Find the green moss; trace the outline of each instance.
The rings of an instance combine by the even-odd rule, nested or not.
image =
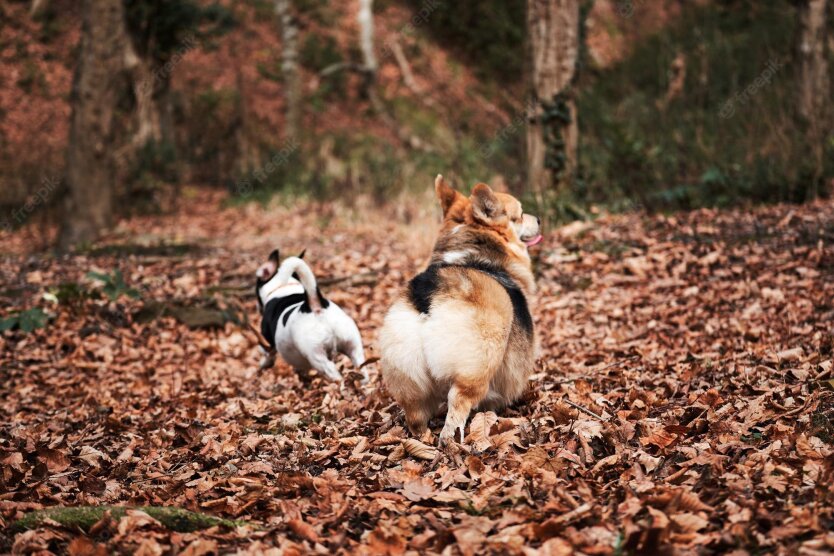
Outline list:
[[[37,528],[47,519],[56,522],[69,529],[79,529],[87,531],[104,516],[105,512],[109,511],[113,519],[117,520],[124,516],[129,509],[141,510],[164,525],[168,529],[179,532],[192,532],[217,526],[232,528],[253,524],[244,521],[223,519],[178,508],[149,506],[139,507],[111,506],[101,506],[53,508],[31,512],[11,525],[11,532],[17,532]]]

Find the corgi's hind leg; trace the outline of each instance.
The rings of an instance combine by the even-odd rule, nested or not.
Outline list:
[[[487,382],[475,383],[468,383],[460,381],[456,381],[449,390],[447,403],[448,407],[445,423],[440,435],[439,444],[443,445],[455,439],[456,432],[460,430],[460,442],[463,443],[465,426],[472,409],[480,403],[487,394],[488,386]]]

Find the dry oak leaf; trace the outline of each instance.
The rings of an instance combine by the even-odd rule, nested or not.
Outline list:
[[[360,436],[352,436],[348,437],[340,438],[338,442],[343,446],[354,447],[362,441],[366,437]]]
[[[90,446],[83,446],[78,456],[77,457],[95,469],[99,469],[101,467],[100,462],[103,461],[109,462],[110,458],[104,453]]]
[[[401,491],[403,496],[405,496],[409,501],[417,502],[432,498],[436,495],[436,490],[432,481],[425,478],[418,478],[405,483]]]
[[[50,544],[54,541],[61,541],[65,540],[65,535],[53,530],[40,528],[23,532],[16,537],[11,551],[12,554],[28,554],[40,552],[46,554],[52,553],[49,549]]]
[[[697,494],[679,487],[678,489],[670,489],[656,496],[651,497],[647,501],[655,507],[662,507],[668,512],[687,512],[714,511],[713,507],[702,502]]]
[[[62,451],[55,449],[43,448],[38,450],[38,459],[45,463],[49,471],[55,473],[64,471],[69,467],[71,463],[69,459]],[[10,461],[9,464],[15,463],[14,461]],[[8,463],[5,460],[4,463]]]
[[[70,556],[106,556],[108,553],[107,549],[105,545],[96,543],[87,537],[83,536],[79,536],[72,540],[67,547],[67,554]]]
[[[542,544],[538,552],[539,556],[571,556],[576,553],[573,547],[568,541],[558,537],[555,537],[548,540]]]
[[[204,556],[208,554],[214,554],[218,553],[217,541],[205,539],[197,539],[189,544],[180,554],[183,556]]]
[[[162,527],[161,523],[143,511],[133,509],[129,509],[123,517],[118,521],[118,531],[121,536],[124,536],[132,532],[137,529],[150,525],[158,527]]]
[[[777,353],[776,356],[779,362],[795,362],[801,359],[804,354],[803,347],[796,347],[790,349],[784,350]]]
[[[535,475],[544,471],[557,473],[564,468],[564,464],[559,459],[550,456],[547,450],[540,446],[532,446],[522,457],[522,472],[529,475]]]
[[[402,441],[402,446],[406,453],[419,459],[432,460],[438,455],[438,450],[431,446],[425,444],[417,439],[407,438]]]
[[[287,522],[288,527],[298,536],[312,542],[319,542],[320,539],[318,534],[313,527],[302,519],[296,518],[297,519],[292,519]]]
[[[678,439],[678,435],[667,432],[662,427],[657,427],[646,436],[640,437],[639,441],[644,446],[653,445],[661,448],[665,448],[671,445]]]
[[[387,432],[379,436],[373,443],[375,446],[379,446],[397,444],[401,442],[404,435],[404,428],[397,426],[392,428]]]
[[[470,443],[474,449],[480,452],[484,451],[493,446],[490,436],[490,430],[498,421],[497,415],[491,411],[478,413],[472,418],[469,429],[469,435],[465,438],[466,442]]]
[[[709,524],[708,520],[698,514],[690,513],[680,513],[671,516],[671,520],[684,532],[689,533],[693,533],[706,528]]]
[[[815,436],[808,437],[804,434],[800,434],[797,438],[795,447],[798,454],[801,456],[813,459],[823,459],[831,454],[831,449],[827,447],[825,443],[819,438]]]
[[[368,543],[366,547],[367,554],[375,556],[399,556],[405,552],[406,542],[400,535],[393,531],[387,531],[378,526],[368,535]]]

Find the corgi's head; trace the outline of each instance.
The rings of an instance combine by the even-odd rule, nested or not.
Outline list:
[[[535,245],[543,239],[540,233],[540,218],[524,213],[520,201],[511,195],[494,191],[487,185],[483,183],[476,184],[468,198],[451,187],[439,174],[435,181],[435,190],[443,211],[444,221],[444,232],[453,230],[458,226],[462,225],[494,235],[511,245],[523,248]]]

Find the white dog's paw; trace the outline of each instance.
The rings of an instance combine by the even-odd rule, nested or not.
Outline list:
[[[266,350],[261,346],[260,349],[262,356],[259,366],[259,370],[263,371],[264,370],[273,367],[275,363],[275,352],[271,352]]]

